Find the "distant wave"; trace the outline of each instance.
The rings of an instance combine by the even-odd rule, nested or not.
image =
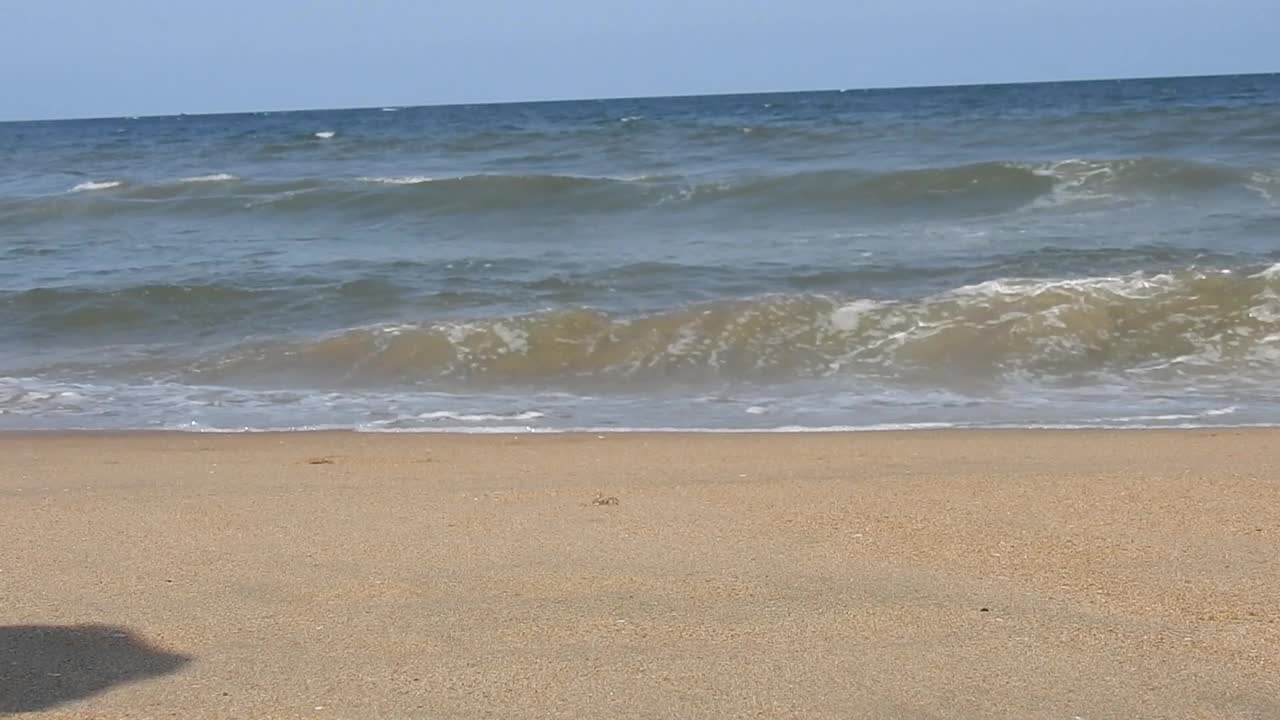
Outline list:
[[[459,213],[522,209],[558,209],[575,212],[602,212],[644,206],[644,195],[651,191],[639,184],[628,186],[628,181],[564,175],[513,175],[480,174],[454,177],[413,176],[359,179],[355,184],[349,181],[330,181],[308,192],[262,198],[257,205],[283,212],[330,211],[334,208],[371,215],[389,215],[420,212],[438,212]]]
[[[72,191],[92,204],[80,205],[49,197],[8,199],[0,203],[0,221],[57,219],[59,212],[100,218],[119,213],[161,213],[171,210],[225,212],[229,202],[283,213],[344,212],[367,215],[433,212],[479,212],[522,208],[551,212],[586,213],[652,208],[671,210],[721,205],[733,210],[801,210],[872,217],[917,218],[995,215],[1030,208],[1060,207],[1083,202],[1164,202],[1206,193],[1236,193],[1241,199],[1275,204],[1280,187],[1280,170],[1159,158],[1101,160],[1071,159],[1049,162],[996,162],[881,172],[853,169],[836,169],[776,175],[698,179],[653,176],[613,177],[546,174],[479,174],[455,176],[404,175],[345,178],[307,178],[275,182],[255,181],[221,173],[183,178],[176,181],[134,184],[120,179],[79,183]],[[142,205],[124,202],[133,199],[168,200],[172,202]],[[106,189],[120,190],[109,195],[87,192]]]
[[[69,192],[79,193],[124,188],[128,187],[130,191],[147,192],[148,188],[164,186],[165,182],[152,185],[136,185],[122,179],[112,179],[99,181],[88,181],[80,183],[72,187]],[[179,178],[173,183],[206,183],[221,182],[237,180],[236,176],[224,173],[211,174]]]
[[[314,138],[321,139],[333,139],[336,135],[336,131],[318,131],[312,134]]]
[[[831,269],[819,261],[782,268],[773,263],[728,265],[664,262],[623,262],[570,271],[553,263],[542,267],[519,256],[504,258],[490,256],[348,261],[337,267],[322,263],[309,272],[300,269],[284,277],[228,276],[185,283],[163,282],[132,283],[129,273],[115,273],[116,284],[89,286],[47,286],[0,293],[0,327],[30,324],[33,331],[91,329],[116,332],[162,326],[177,320],[189,328],[232,326],[245,318],[327,304],[335,313],[351,307],[394,316],[407,300],[423,312],[485,312],[485,308],[513,303],[594,305],[637,291],[658,302],[680,303],[693,288],[705,293],[738,295],[753,288],[770,287],[811,295],[846,293],[854,288],[872,289],[910,286],[923,291],[970,284],[998,268],[1004,276],[1023,277],[1050,271],[1069,278],[1107,268],[1123,273],[1153,267],[1239,266],[1240,257],[1196,247],[1177,248],[1155,245],[1127,247],[1075,248],[1036,248],[993,255],[980,268],[926,260],[859,263]]]

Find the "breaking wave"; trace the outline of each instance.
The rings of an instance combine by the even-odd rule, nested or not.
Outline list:
[[[201,358],[182,368],[183,382],[215,384],[303,379],[346,386],[428,383],[495,384],[600,383],[608,387],[713,380],[784,381],[836,377],[858,377],[949,385],[1031,376],[1069,381],[1117,373],[1138,373],[1155,379],[1240,374],[1271,377],[1280,369],[1280,265],[1249,273],[1216,270],[1067,279],[1009,278],[965,286],[919,299],[892,301],[805,294],[713,302],[637,316],[616,315],[590,309],[566,309],[504,317],[357,327],[326,336],[257,341]]]

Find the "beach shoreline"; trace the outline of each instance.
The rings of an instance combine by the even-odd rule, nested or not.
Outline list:
[[[1280,711],[1280,429],[1205,428],[1190,430],[926,430],[831,433],[462,433],[61,431],[0,433],[0,635],[22,641],[0,654],[0,710],[54,717],[742,717],[1271,718]],[[104,665],[134,669],[113,677]],[[80,647],[76,662],[57,655]]]

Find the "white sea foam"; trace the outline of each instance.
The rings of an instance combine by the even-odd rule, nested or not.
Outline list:
[[[1150,274],[1136,272],[1120,276],[1101,276],[1067,279],[1017,278],[1003,278],[964,286],[933,296],[937,299],[980,296],[993,298],[1002,296],[1023,297],[1034,296],[1053,291],[1068,290],[1100,291],[1130,299],[1142,299],[1162,290],[1167,290],[1177,285],[1178,279],[1168,273]]]
[[[519,328],[513,328],[501,323],[496,323],[492,326],[492,330],[496,336],[504,342],[507,351],[518,354],[527,353],[529,348],[528,339],[528,332]]]
[[[226,173],[215,173],[206,175],[194,176],[181,178],[177,181],[180,183],[201,183],[222,182],[238,180],[237,176]]]
[[[467,423],[525,421],[534,420],[546,417],[545,413],[538,411],[527,411],[511,414],[477,413],[463,413],[448,411],[436,411],[419,414],[415,418],[419,420],[448,421],[463,422]]]
[[[965,427],[954,423],[884,423],[872,425],[856,426],[851,425],[807,426],[793,425],[762,428],[728,428],[647,426],[625,427],[601,427],[591,426],[556,428],[535,428],[527,426],[439,427],[371,427],[367,425],[354,428],[358,432],[422,433],[497,434],[545,434],[550,435],[575,434],[617,435],[650,433],[655,434],[718,434],[837,433],[918,430],[938,430]]]
[[[435,181],[435,178],[428,176],[393,176],[389,177],[360,177],[357,181],[371,183],[397,185],[410,185],[427,183]]]
[[[1259,321],[1272,324],[1280,323],[1280,298],[1274,291],[1268,290],[1259,295],[1261,302],[1249,308],[1247,312],[1248,316]],[[1271,276],[1266,279],[1273,279]]]
[[[830,320],[832,325],[838,330],[848,332],[856,330],[860,324],[864,315],[869,312],[884,307],[883,303],[867,299],[861,299],[843,305],[832,312]]]
[[[422,326],[418,324],[408,323],[396,323],[389,324],[370,326],[371,329],[379,333],[394,337],[402,334],[407,331],[412,331],[421,330]]]
[[[72,192],[79,192],[103,190],[117,188],[124,185],[124,181],[120,180],[108,180],[106,181],[89,181],[78,184],[71,189]]]
[[[596,435],[600,437],[641,434],[755,435],[778,434],[821,434],[964,430],[1042,430],[1061,431],[1084,430],[1110,430],[1119,431],[1274,428],[1280,427],[1278,423],[1236,423],[1232,424],[1187,422],[1175,424],[1058,423],[1030,424],[899,423],[887,423],[872,425],[785,426],[743,429],[698,427],[599,427],[535,428],[525,425],[417,427],[391,427],[368,425],[290,425],[266,427],[220,426],[190,422],[168,425],[152,429],[181,432],[231,434],[346,431],[362,433],[445,435],[455,434],[494,435]],[[96,428],[88,426],[81,428],[64,428],[90,430]]]
[[[333,139],[336,135],[336,131],[319,131],[314,133],[314,137],[320,139]]]
[[[973,418],[940,418],[930,421],[807,422],[790,416],[786,400],[749,405],[746,413],[754,418],[775,417],[780,420],[768,425],[743,427],[733,422],[690,423],[688,427],[637,420],[630,423],[563,422],[580,411],[592,414],[589,405],[563,406],[556,398],[541,398],[560,407],[506,411],[482,405],[471,405],[465,398],[406,396],[286,393],[299,401],[282,403],[257,393],[212,386],[119,386],[53,382],[35,378],[0,377],[0,429],[99,429],[174,430],[192,432],[267,432],[320,430],[441,433],[705,433],[738,434],[856,432],[933,430],[957,428],[1035,428],[1039,429],[1116,428],[1268,427],[1278,423],[1257,422],[1256,416],[1229,423],[1226,418],[1251,411],[1239,405],[1210,405],[1198,407],[1150,407],[1151,412],[1110,415],[1106,414],[994,423]],[[120,407],[121,400],[142,412],[122,415],[101,413],[107,407]],[[438,407],[468,408],[444,410],[412,406],[424,399]],[[937,412],[948,412],[941,404]]]
[[[1184,420],[1193,420],[1202,416],[1195,414],[1178,414],[1173,414],[1126,416],[1107,418],[1097,418],[1094,422],[1103,423],[1107,422],[1122,423],[1163,421]]]
[[[1276,263],[1257,273],[1249,277],[1254,278],[1269,280],[1280,280],[1280,263]]]
[[[1255,172],[1250,175],[1249,183],[1245,187],[1256,193],[1269,204],[1275,205],[1277,201],[1274,191],[1280,190],[1280,176],[1276,175],[1259,172]]]
[[[1056,207],[1089,202],[1105,202],[1114,199],[1114,195],[1100,190],[1113,180],[1116,174],[1116,166],[1112,163],[1073,158],[1049,163],[1027,166],[1022,166],[1037,175],[1050,178],[1056,182],[1051,193],[1036,199],[1031,205],[1032,208]]]

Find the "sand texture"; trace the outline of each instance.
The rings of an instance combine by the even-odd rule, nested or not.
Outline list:
[[[349,434],[12,434],[0,436],[0,712],[80,718],[715,718],[1280,718],[1280,432],[1269,430],[1187,431],[967,431],[798,435],[646,435],[494,436]]]

